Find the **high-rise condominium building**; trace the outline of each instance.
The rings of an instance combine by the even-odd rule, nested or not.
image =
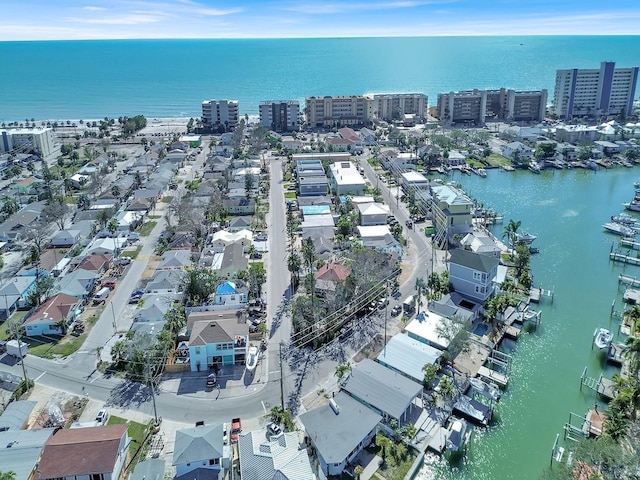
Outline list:
[[[421,93],[394,93],[390,94],[373,94],[373,112],[375,117],[384,120],[402,120],[404,114],[412,114],[419,118],[426,118],[428,104],[426,95]]]
[[[259,117],[260,125],[275,131],[280,132],[292,131],[297,129],[299,125],[300,109],[299,101],[294,100],[292,101],[265,101],[260,103],[259,108]]]
[[[475,90],[452,92],[438,95],[438,104],[435,110],[435,117],[449,125],[456,124],[471,124],[480,125],[489,120],[523,121],[530,122],[543,120],[546,112],[547,90],[535,91],[518,91],[502,88],[498,90]]]
[[[567,120],[577,116],[589,116],[593,117],[617,115],[623,112],[630,116],[632,112],[639,67],[623,68],[615,68],[615,62],[602,62],[599,69],[569,69],[557,70],[554,96],[553,113],[560,118]]]
[[[226,130],[231,130],[238,124],[239,118],[238,100],[206,100],[202,102],[202,120],[203,126],[206,130],[210,130],[222,128]]]
[[[18,129],[14,129],[0,130],[0,152],[10,152],[13,150],[19,150],[23,153],[31,151],[38,152],[43,158],[49,155],[53,152],[54,146],[54,134],[52,128],[22,128]]]
[[[307,124],[311,127],[335,127],[366,125],[372,121],[373,117],[373,99],[363,96],[325,96],[323,97],[307,97],[305,111]]]

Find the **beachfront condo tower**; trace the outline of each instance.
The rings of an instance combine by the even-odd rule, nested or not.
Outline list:
[[[560,119],[568,120],[578,116],[597,117],[618,115],[622,113],[628,116],[632,114],[633,103],[638,76],[639,67],[623,68],[615,68],[615,62],[602,62],[599,69],[567,69],[557,70],[554,97],[554,102],[552,112]]]
[[[203,128],[208,131],[219,130],[229,131],[237,126],[239,119],[238,100],[206,100],[202,102],[202,120]]]
[[[291,101],[265,101],[260,103],[259,108],[259,117],[260,125],[277,132],[284,132],[296,130],[299,126],[300,114],[300,105],[296,99]]]

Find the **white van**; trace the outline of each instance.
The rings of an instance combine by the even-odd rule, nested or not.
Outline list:
[[[103,287],[105,288],[100,289],[93,298],[93,303],[94,305],[98,305],[106,301],[111,291],[111,289],[107,287]]]

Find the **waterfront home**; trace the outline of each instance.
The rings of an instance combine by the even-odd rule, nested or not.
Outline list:
[[[408,334],[398,333],[391,338],[376,360],[380,364],[399,373],[416,382],[422,383],[424,379],[424,373],[422,369],[424,365],[438,363],[442,355],[442,351],[407,335]]]
[[[316,452],[321,469],[325,476],[330,475],[340,475],[345,468],[372,440],[375,435],[382,416],[344,392],[338,392],[334,397],[322,406],[303,413],[299,418],[312,445]]]
[[[176,431],[173,458],[173,465],[176,470],[175,480],[212,479],[224,478],[230,465],[230,456],[231,452],[224,448],[224,424],[210,425],[198,424],[194,427]]]
[[[57,335],[64,335],[68,327],[72,325],[81,313],[81,307],[82,301],[76,297],[62,293],[60,293],[51,297],[36,309],[28,314],[23,322],[26,336]]]
[[[491,236],[480,230],[475,230],[465,235],[460,244],[466,249],[478,254],[488,255],[499,259],[502,251],[501,249]]]
[[[457,150],[452,150],[448,152],[448,157],[444,158],[443,162],[450,166],[462,166],[466,165],[466,156],[461,152]]]
[[[450,252],[449,267],[449,281],[454,291],[471,300],[482,304],[494,294],[495,288],[495,282],[497,274],[499,262],[498,258],[476,253],[462,249],[455,249]]]
[[[19,308],[25,308],[28,297],[35,287],[36,281],[36,276],[17,276],[4,283],[0,288],[0,320],[6,320]]]
[[[598,151],[600,152],[605,156],[609,157],[620,152],[618,144],[608,141],[595,141],[594,143]]]
[[[442,330],[442,326],[448,322],[446,318],[433,312],[428,311],[422,311],[410,322],[404,327],[409,337],[440,350],[446,350],[449,346],[452,337],[446,336]],[[453,329],[458,328],[458,332],[461,327],[451,324]],[[457,335],[457,332],[452,333]]]
[[[193,318],[203,318],[207,320],[197,320],[192,323],[189,341],[189,348],[190,368],[192,372],[203,371],[214,366],[224,366],[240,364],[244,364],[247,350],[249,327],[244,318],[236,316],[234,309],[233,314],[219,318],[216,312],[201,312]]]
[[[12,428],[6,430],[0,429],[0,445],[4,446],[0,451],[0,465],[2,465],[2,471],[9,472],[13,472],[15,480],[32,480],[38,467],[43,450],[56,429],[52,428],[45,428],[21,430]],[[12,403],[7,408],[11,407]]]
[[[401,173],[401,185],[405,192],[408,192],[410,189],[425,190],[429,188],[429,181],[425,176],[417,172],[412,171],[408,172]]]
[[[513,160],[516,153],[519,159],[524,160],[529,160],[533,157],[533,153],[534,153],[532,148],[518,141],[514,141],[506,144],[503,148],[502,155],[507,158]]]
[[[37,468],[34,480],[72,480],[78,478],[89,478],[107,480],[114,480],[119,479],[127,459],[130,440],[127,433],[129,424],[122,424],[72,429],[60,429],[47,441]]]
[[[257,432],[240,433],[238,440],[238,457],[241,478],[261,480],[286,479],[315,479],[307,451],[300,443],[298,432],[287,432],[267,441]]]
[[[351,371],[341,385],[342,390],[374,411],[382,416],[385,423],[395,419],[401,426],[406,420],[407,414],[412,412],[414,402],[421,394],[423,389],[422,384],[403,376],[397,372],[367,358],[354,365]]]
[[[457,234],[463,235],[473,230],[472,223],[472,212],[473,202],[462,190],[450,185],[432,185],[431,192],[433,197],[432,206],[432,214],[435,231],[434,240],[437,244],[443,244]]]
[[[594,126],[580,125],[562,125],[556,127],[554,137],[558,142],[566,142],[574,144],[577,144],[584,141],[588,142],[592,142],[597,138],[598,132],[598,128]]]

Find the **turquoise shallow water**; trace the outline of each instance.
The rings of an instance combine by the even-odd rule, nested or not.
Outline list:
[[[0,57],[3,66],[0,78],[0,122],[27,119],[91,119],[143,113],[148,116],[199,116],[201,101],[208,98],[239,99],[241,114],[257,114],[260,100],[299,99],[315,95],[348,95],[375,92],[425,92],[433,105],[438,93],[461,89],[506,87],[518,89],[548,89],[552,100],[556,68],[596,68],[603,60],[615,60],[619,66],[640,65],[640,36],[579,36],[575,37],[535,36],[531,37],[454,37],[206,40],[145,40],[0,42]]]
[[[553,303],[546,301],[541,304],[542,324],[537,331],[522,336],[515,346],[510,384],[497,409],[498,421],[484,432],[476,431],[466,459],[456,470],[440,465],[425,468],[418,479],[439,478],[486,480],[493,479],[536,479],[549,464],[553,442],[572,412],[583,414],[594,405],[595,395],[589,390],[580,391],[580,375],[586,365],[593,377],[603,371],[609,379],[617,369],[606,366],[599,352],[590,350],[595,327],[606,327],[617,332],[619,322],[610,320],[609,314],[612,301],[618,298],[616,307],[621,308],[617,277],[622,272],[640,276],[640,267],[623,267],[609,262],[608,255],[613,242],[617,237],[604,233],[601,225],[623,209],[621,204],[633,196],[633,183],[639,171],[621,168],[614,170],[594,172],[581,170],[549,171],[534,175],[526,171],[509,173],[496,170],[490,171],[486,179],[474,176],[455,177],[472,196],[504,215],[506,223],[510,218],[523,221],[521,229],[539,235],[534,243],[541,251],[532,261],[535,284],[556,291]],[[494,231],[500,237],[505,225],[498,225]]]

